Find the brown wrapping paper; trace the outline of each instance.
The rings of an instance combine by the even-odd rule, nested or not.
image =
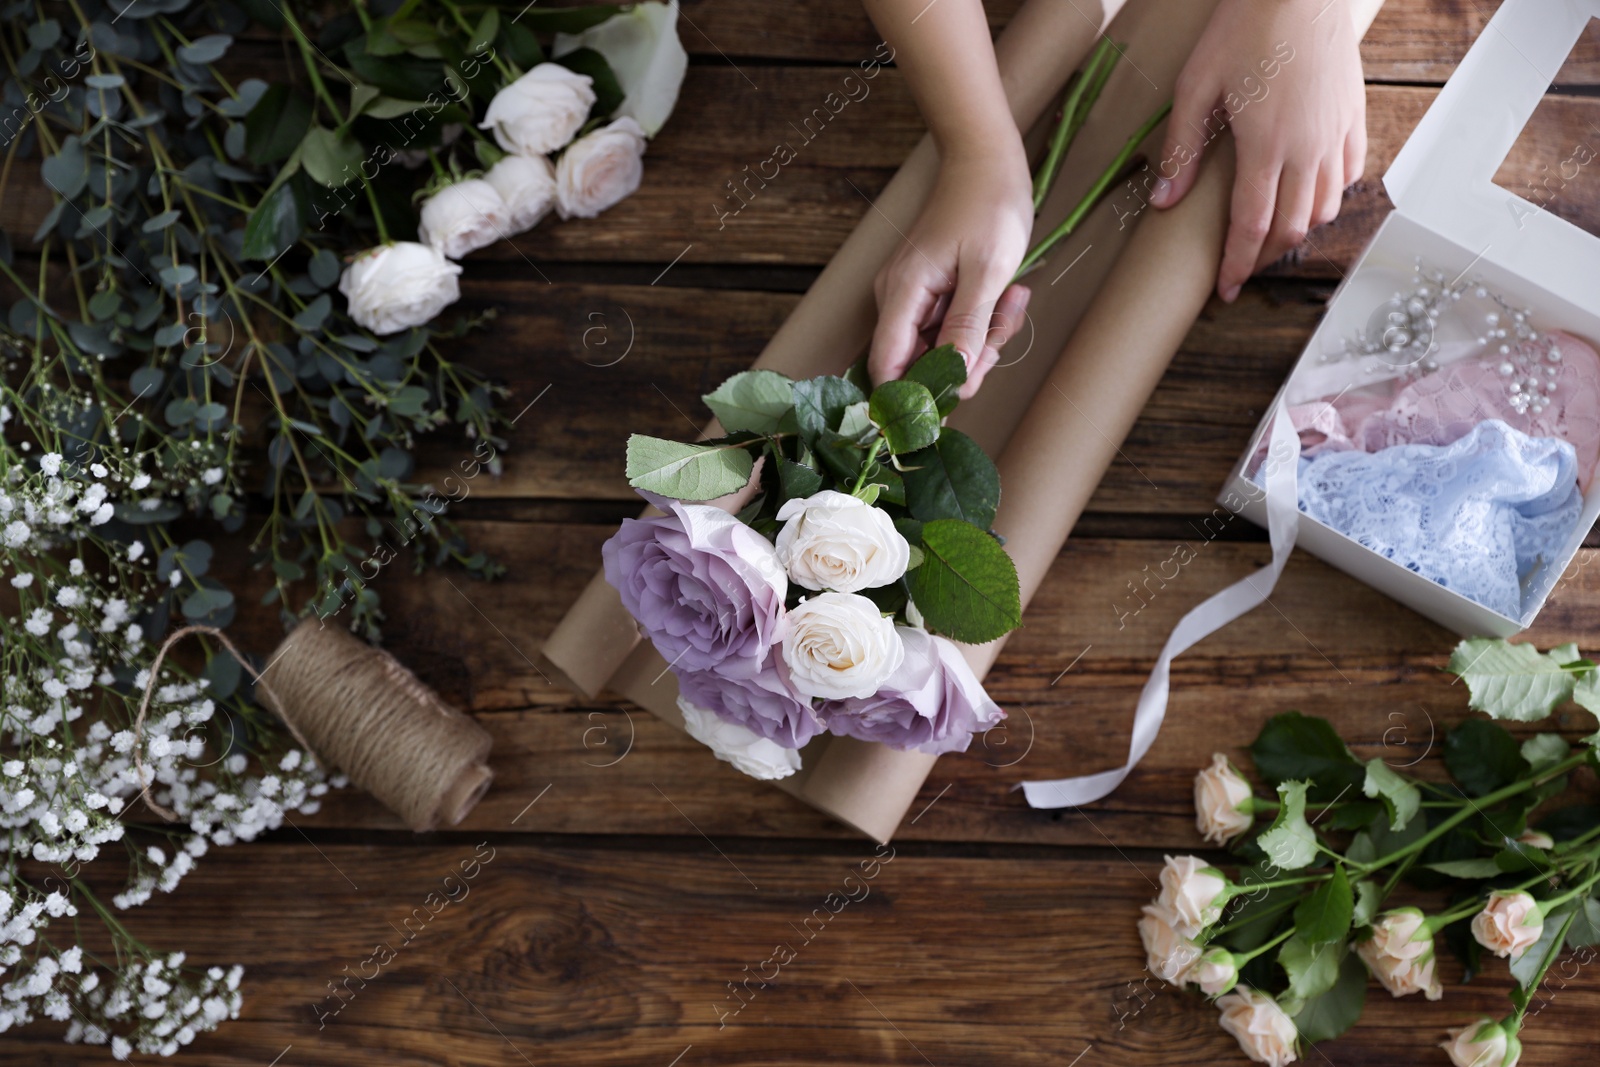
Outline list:
[[[1165,213],[1142,209],[1134,194],[1117,192],[1027,280],[1034,290],[1027,329],[1010,344],[979,395],[961,406],[951,420],[999,458],[1004,495],[997,523],[1017,564],[1026,605],[1209,294],[1221,252],[1232,175],[1231,144],[1223,137],[1184,203]],[[1110,16],[1126,54],[1070,153],[1035,228],[1036,239],[1057,224],[1133,129],[1164,100],[1215,3],[1154,0],[1108,0],[1099,24],[1078,5],[1028,0],[1000,37],[995,49],[1015,119],[1037,145],[1049,120],[1045,113]],[[849,362],[825,354],[863,352],[876,319],[872,280],[916,216],[937,174],[936,149],[924,139],[755,363],[799,378],[837,371]],[[644,643],[615,593],[598,574],[544,646],[545,657],[588,696],[606,685],[681,729],[675,680],[651,645]],[[778,786],[880,842],[892,836],[937,758],[843,738],[823,737],[804,749],[802,770]],[[980,678],[991,665],[1003,641],[964,649]],[[1363,32],[1382,0],[1358,0],[1357,29]],[[1159,128],[1142,147],[1149,156],[1159,152],[1165,128]]]

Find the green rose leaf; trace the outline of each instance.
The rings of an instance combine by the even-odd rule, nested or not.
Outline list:
[[[1257,844],[1277,868],[1288,871],[1298,870],[1310,865],[1317,855],[1316,836],[1304,816],[1309,783],[1304,781],[1287,781],[1279,784],[1277,788],[1280,804],[1277,815],[1270,827],[1258,837]]]
[[[1564,738],[1555,733],[1541,733],[1523,742],[1520,748],[1520,754],[1529,764],[1534,771],[1538,772],[1557,764],[1567,757],[1571,747]]]
[[[300,159],[302,167],[312,179],[328,187],[338,187],[358,177],[363,158],[363,151],[359,142],[347,132],[341,133],[315,124],[307,132],[300,145]]]
[[[800,433],[807,443],[814,444],[824,431],[837,428],[847,407],[867,400],[866,395],[854,385],[842,378],[833,376],[821,376],[815,378],[794,382],[792,386],[793,401]]]
[[[904,379],[883,383],[874,389],[869,401],[870,420],[883,433],[892,454],[899,455],[915,451],[933,444],[940,434],[940,416],[932,395],[925,385]]]
[[[1444,861],[1421,865],[1426,869],[1436,871],[1460,879],[1478,879],[1498,877],[1502,872],[1498,863],[1492,858],[1471,858],[1458,860]]]
[[[777,433],[780,422],[794,404],[793,388],[795,383],[786,376],[770,370],[756,369],[735,374],[702,399],[728,432],[747,431],[760,434]]]
[[[1420,809],[1421,795],[1419,788],[1394,771],[1379,757],[1367,762],[1363,791],[1368,798],[1381,798],[1390,820],[1390,830],[1401,831]]]
[[[1574,687],[1572,699],[1587,710],[1600,716],[1600,671],[1591,670],[1579,678]]]
[[[1366,995],[1368,974],[1365,967],[1355,953],[1347,953],[1339,964],[1337,982],[1325,992],[1298,1005],[1298,1010],[1292,1013],[1297,1030],[1303,1040],[1313,1043],[1334,1039],[1347,1031],[1360,1017]]]
[[[1353,920],[1354,896],[1343,866],[1338,866],[1331,877],[1322,883],[1296,907],[1294,914],[1296,937],[1312,945],[1342,940],[1349,931]]]
[[[822,475],[812,467],[778,456],[777,465],[780,489],[785,499],[806,498],[821,490],[824,483]]]
[[[1562,660],[1524,643],[1513,644],[1502,639],[1476,638],[1462,641],[1453,652],[1446,670],[1464,679],[1468,685],[1471,707],[1498,719],[1533,721],[1547,717],[1558,706],[1574,696],[1575,673],[1564,668]]]
[[[287,158],[302,141],[310,127],[312,116],[312,105],[306,97],[281,84],[274,84],[265,90],[245,118],[245,155],[251,163],[261,165],[278,162]]]
[[[1289,978],[1288,996],[1303,1002],[1324,994],[1335,986],[1339,977],[1341,964],[1347,951],[1343,944],[1311,942],[1298,931],[1280,946],[1277,957]]]
[[[966,363],[954,345],[948,344],[930,350],[917,359],[904,374],[906,380],[917,382],[925,386],[933,397],[941,417],[949,414],[958,405],[960,388],[965,384],[968,376]]]
[[[1556,907],[1546,916],[1540,938],[1519,957],[1510,962],[1510,971],[1523,991],[1527,991],[1545,971],[1546,957],[1559,952],[1563,941],[1570,927],[1576,923],[1577,901],[1570,901]]]
[[[1508,785],[1530,772],[1530,766],[1521,754],[1518,744],[1506,730],[1495,723],[1481,719],[1467,719],[1446,734],[1444,749],[1444,760],[1447,768],[1464,791],[1471,796],[1482,796]]]
[[[737,491],[747,484],[753,468],[753,460],[748,450],[740,445],[724,444],[689,444],[635,434],[630,436],[627,445],[626,472],[630,485],[676,499],[690,501],[706,501]]]
[[[1021,615],[1018,580],[1013,562],[993,537],[961,520],[939,519],[923,523],[921,534],[924,563],[909,574],[911,594],[929,629],[959,641],[978,644],[1000,637],[1020,625]]]
[[[1332,802],[1339,794],[1361,787],[1366,772],[1326,720],[1292,711],[1273,717],[1264,727],[1251,747],[1251,754],[1258,771],[1270,785],[1297,779],[1313,783],[1310,794],[1314,801]]]
[[[1574,949],[1600,944],[1600,901],[1592,897],[1583,898],[1582,905],[1578,910],[1572,926],[1567,933],[1566,947]]]
[[[251,214],[246,224],[241,253],[245,259],[271,261],[298,239],[304,227],[309,209],[297,181],[286,181],[268,194]]]
[[[903,457],[906,504],[914,517],[927,521],[938,519],[960,519],[985,531],[992,525],[1000,497],[1000,479],[994,463],[976,442],[960,431],[949,428],[942,430],[934,444]]]
[[[837,428],[838,433],[864,444],[875,432],[870,418],[868,401],[863,400],[846,407],[841,414]]]
[[[1370,925],[1375,917],[1383,899],[1382,889],[1375,881],[1367,880],[1354,884],[1355,897],[1351,922],[1353,927],[1361,927]]]

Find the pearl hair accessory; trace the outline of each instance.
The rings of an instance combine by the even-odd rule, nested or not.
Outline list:
[[[1461,298],[1463,293],[1476,282],[1449,281],[1443,271],[1426,269],[1418,257],[1410,293],[1396,291],[1390,299],[1374,310],[1362,335],[1345,341],[1343,356],[1356,359],[1367,358],[1369,374],[1396,368],[1421,374],[1438,370],[1435,335],[1441,313]],[[1342,358],[1338,353],[1323,358],[1329,362]]]
[[[1443,271],[1426,267],[1420,257],[1415,261],[1411,292],[1399,291],[1373,311],[1361,336],[1345,340],[1343,352],[1323,354],[1323,363],[1349,359],[1364,361],[1368,374],[1389,373],[1399,368],[1401,380],[1411,380],[1439,370],[1437,333],[1442,314],[1468,314],[1452,308],[1466,295],[1494,305],[1483,313],[1483,322],[1475,340],[1486,360],[1497,360],[1496,371],[1505,381],[1513,409],[1519,414],[1544,412],[1556,392],[1563,354],[1558,344],[1534,328],[1531,309],[1513,307],[1501,295],[1492,292],[1478,280],[1448,279]]]

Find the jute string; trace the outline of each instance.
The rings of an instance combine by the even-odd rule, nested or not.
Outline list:
[[[177,816],[152,800],[141,751],[144,723],[162,660],[178,640],[199,632],[217,638],[255,678],[261,703],[280,717],[296,740],[326,763],[338,768],[418,832],[460,822],[487,789],[493,776],[486,762],[492,739],[475,721],[449,705],[388,653],[366,644],[341,628],[324,627],[315,617],[306,619],[285,638],[268,662],[273,679],[270,686],[222,632],[208,626],[185,626],[167,637],[154,660],[135,724],[135,760],[146,804],[169,821]]]

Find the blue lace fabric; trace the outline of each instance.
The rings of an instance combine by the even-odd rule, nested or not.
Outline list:
[[[1529,436],[1497,419],[1481,422],[1464,436],[1447,445],[1399,444],[1371,453],[1356,451],[1328,452],[1299,460],[1299,506],[1303,512],[1372,550],[1445,587],[1513,619],[1523,618],[1523,583],[1541,560],[1555,560],[1579,519],[1584,502],[1577,483],[1577,458],[1572,444],[1558,438]]]

